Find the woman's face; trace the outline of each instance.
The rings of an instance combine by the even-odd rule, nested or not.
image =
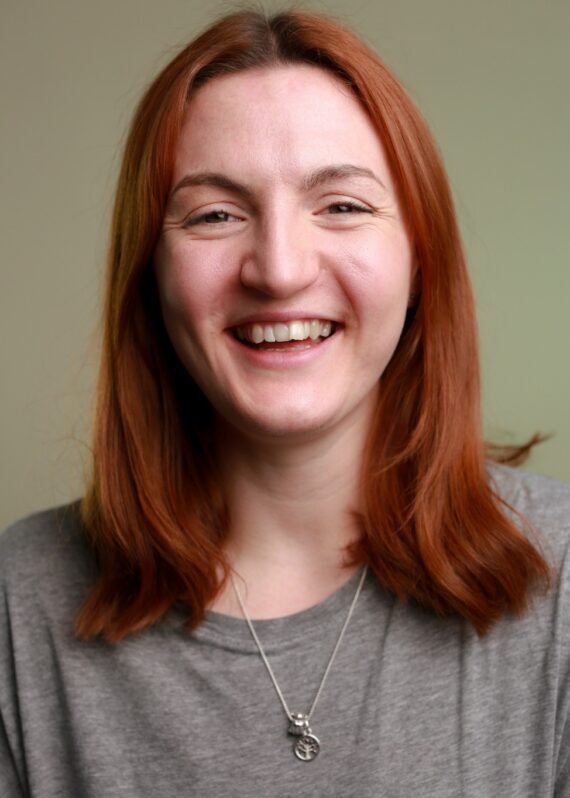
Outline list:
[[[257,437],[304,436],[368,418],[375,401],[378,380],[394,352],[404,324],[412,275],[411,247],[381,143],[366,113],[339,80],[318,68],[302,65],[252,70],[214,79],[200,88],[189,104],[177,148],[172,189],[154,262],[165,326],[182,363],[220,414],[234,426]]]

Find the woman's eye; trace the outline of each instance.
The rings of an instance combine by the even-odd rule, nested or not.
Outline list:
[[[332,214],[340,214],[367,213],[371,214],[373,213],[372,209],[354,202],[338,202],[328,206],[327,211]]]
[[[213,210],[199,215],[190,217],[184,221],[184,226],[187,227],[195,226],[200,224],[213,225],[227,222],[235,218],[233,215],[226,211],[220,210]]]

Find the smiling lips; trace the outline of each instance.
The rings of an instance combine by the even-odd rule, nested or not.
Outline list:
[[[239,340],[250,345],[256,345],[297,342],[305,342],[309,345],[322,339],[329,337],[336,329],[335,323],[329,320],[311,319],[301,319],[288,322],[244,324],[234,329],[234,333]]]

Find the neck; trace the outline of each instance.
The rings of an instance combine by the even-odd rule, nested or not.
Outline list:
[[[361,420],[348,422],[332,434],[296,443],[250,441],[234,429],[220,428],[221,477],[229,508],[230,526],[226,541],[226,556],[235,573],[241,578],[246,605],[254,618],[275,617],[302,610],[324,599],[349,579],[354,569],[347,566],[346,548],[359,534],[353,513],[360,506],[359,481],[365,437],[369,427]],[[226,588],[213,605],[216,610],[236,615],[240,614],[232,591]]]

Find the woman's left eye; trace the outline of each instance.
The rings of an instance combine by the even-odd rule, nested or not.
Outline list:
[[[345,214],[364,213],[372,214],[374,212],[371,208],[358,204],[358,203],[346,201],[347,202],[339,202],[329,205],[326,210],[331,214],[337,214],[341,215]]]

